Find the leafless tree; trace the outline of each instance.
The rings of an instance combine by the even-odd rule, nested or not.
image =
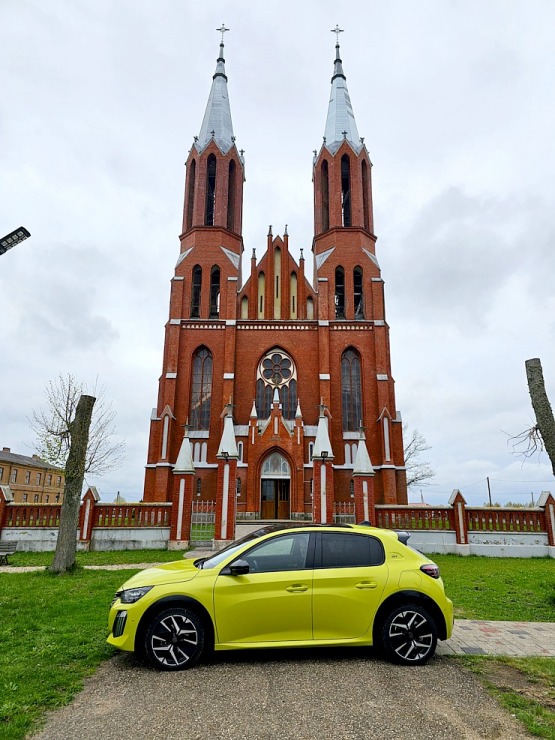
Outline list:
[[[88,472],[100,475],[118,466],[122,461],[124,450],[124,442],[113,442],[115,413],[110,405],[105,402],[103,389],[95,390],[98,398],[84,393],[84,387],[70,375],[64,376],[60,374],[56,381],[51,381],[46,388],[46,407],[42,410],[32,412],[31,426],[36,435],[36,448],[41,458],[55,466],[65,468],[65,485],[56,550],[50,570],[59,574],[70,570],[75,566],[76,535],[84,476]]]
[[[65,468],[69,453],[71,441],[71,427],[80,397],[86,393],[86,387],[69,374],[65,375],[60,374],[55,381],[50,381],[45,390],[46,403],[43,409],[33,411],[30,423],[36,437],[35,448],[42,459],[56,467]],[[86,454],[85,473],[101,475],[118,467],[122,462],[125,446],[123,442],[115,442],[113,438],[115,433],[115,412],[111,404],[105,401],[105,388],[95,386],[91,393],[96,399],[93,411]]]
[[[555,421],[552,408],[546,392],[542,366],[539,358],[532,358],[525,362],[528,386],[530,396],[536,419],[537,424],[510,438],[513,444],[513,451],[528,459],[537,453],[545,451],[549,457],[554,475],[555,475]]]
[[[429,462],[421,459],[422,454],[431,449],[423,435],[416,428],[410,433],[407,425],[403,426],[403,436],[405,441],[404,452],[407,480],[407,488],[430,485],[430,480],[436,475],[435,471],[431,468]]]

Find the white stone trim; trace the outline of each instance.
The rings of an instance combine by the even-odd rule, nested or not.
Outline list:
[[[383,282],[383,279],[380,277],[372,277],[371,280],[371,282]]]
[[[319,326],[329,326],[329,320],[319,320],[318,323]]]
[[[195,247],[190,247],[190,248],[184,251],[178,258],[177,262],[175,266],[177,268],[180,264],[190,253],[193,249]]]
[[[389,379],[387,374],[377,374],[376,377],[378,381],[386,381]]]
[[[228,258],[237,270],[239,268],[240,260],[240,255],[220,245],[220,248],[223,252]]]
[[[169,372],[165,374],[166,379],[176,379],[177,377],[177,373],[175,372]]]
[[[322,380],[330,380],[331,378],[330,374],[328,373],[320,373],[319,375],[319,379]]]
[[[224,373],[223,375],[223,379],[226,380],[233,380],[235,376],[235,374],[233,373]]]
[[[385,326],[385,321],[383,320],[374,320],[374,325],[377,326]]]
[[[316,270],[320,269],[320,268],[334,251],[336,247],[333,247],[315,256]]]
[[[181,319],[175,318],[174,319],[170,319],[169,322],[170,325],[180,325],[181,323]]]
[[[378,261],[375,255],[374,255],[369,251],[363,247],[362,246],[362,251],[367,255],[376,266],[380,269],[380,266]]]
[[[234,319],[227,319],[225,322],[226,326],[236,326],[236,320]]]
[[[174,276],[172,279],[172,280],[177,281],[184,281],[185,278],[182,276]]]

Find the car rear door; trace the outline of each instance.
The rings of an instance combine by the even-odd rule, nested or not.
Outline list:
[[[346,532],[322,532],[317,534],[313,588],[313,635],[315,640],[353,639],[364,635],[368,630],[379,606],[388,575],[384,549],[380,539],[371,535]]]
[[[288,532],[266,540],[238,556],[249,563],[250,572],[242,576],[219,575],[214,585],[214,602],[217,637],[218,643],[238,643],[300,641],[312,639],[312,570],[314,541],[311,547],[311,534],[306,532]]]

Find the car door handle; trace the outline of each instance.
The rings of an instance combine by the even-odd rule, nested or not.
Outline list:
[[[363,581],[358,583],[357,583],[355,587],[360,590],[367,590],[376,588],[378,584],[376,582],[370,581]]]
[[[291,593],[298,593],[303,592],[308,590],[308,586],[303,584],[293,584],[290,586],[286,587],[286,591],[290,592]]]

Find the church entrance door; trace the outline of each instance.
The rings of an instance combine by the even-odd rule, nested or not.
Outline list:
[[[261,497],[260,514],[262,519],[289,519],[290,515],[290,467],[285,457],[280,452],[272,452],[264,461],[261,473]]]
[[[289,488],[290,481],[281,479],[263,479],[261,482],[261,519],[288,519],[290,515]]]

